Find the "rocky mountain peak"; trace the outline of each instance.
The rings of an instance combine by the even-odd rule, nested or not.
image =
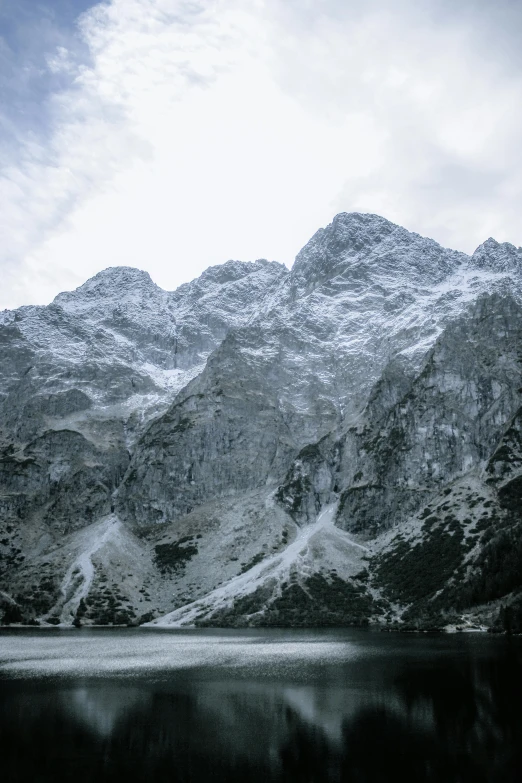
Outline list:
[[[357,250],[377,244],[385,237],[400,229],[400,227],[385,218],[375,214],[354,212],[350,213],[343,212],[336,215],[328,228],[331,237],[351,248]]]
[[[131,267],[123,266],[117,266],[108,268],[100,272],[73,291],[61,293],[55,297],[53,304],[58,305],[67,310],[88,309],[94,304],[98,305],[102,302],[108,300],[138,302],[145,297],[157,296],[165,293],[152,280],[148,272]]]
[[[344,257],[363,252],[369,252],[386,237],[393,233],[400,228],[384,218],[377,215],[353,212],[355,213],[339,213],[328,226],[317,231],[297,256],[293,269],[295,274],[306,271],[312,262],[316,266],[318,261],[327,262],[340,257]]]
[[[217,282],[224,283],[242,278],[269,269],[275,272],[283,270],[285,267],[281,264],[263,259],[258,259],[253,262],[247,262],[235,260],[229,260],[222,264],[211,266],[204,271],[198,280],[212,280]]]
[[[325,228],[318,231],[297,256],[292,272],[292,283],[300,294],[307,294],[335,278],[335,285],[352,286],[355,291],[368,290],[377,286],[381,291],[414,286],[422,287],[441,283],[468,260],[467,255],[443,247],[433,240],[409,231],[377,215],[357,213],[341,213]]]
[[[476,249],[471,258],[473,266],[477,268],[499,273],[516,274],[520,274],[522,270],[522,248],[517,248],[509,242],[498,243],[494,238],[490,237]]]
[[[195,292],[200,295],[210,291],[215,291],[217,286],[227,286],[241,281],[247,278],[263,278],[267,280],[278,277],[283,273],[287,272],[286,267],[282,264],[264,259],[260,259],[253,262],[245,262],[234,260],[230,260],[222,264],[212,266],[208,268],[196,279],[180,286],[173,294],[174,299],[184,299],[189,292]]]

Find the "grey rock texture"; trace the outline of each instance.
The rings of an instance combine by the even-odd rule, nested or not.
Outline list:
[[[287,272],[283,266],[263,261],[249,264],[231,262],[207,271],[201,279],[170,294],[154,284],[147,273],[124,267],[105,270],[73,292],[60,294],[49,307],[31,307],[1,314],[0,343],[2,370],[0,381],[0,441],[5,451],[17,457],[3,462],[3,505],[17,507],[23,502],[54,523],[63,518],[56,508],[69,509],[68,530],[110,511],[110,498],[129,459],[128,450],[146,422],[169,404],[179,389],[202,368],[208,355],[224,338],[228,330],[249,320],[270,288]],[[49,505],[51,495],[58,499]]]
[[[372,426],[371,420],[359,436],[358,482],[342,493],[338,516],[339,524],[350,529],[375,530],[398,522],[421,505],[425,496],[437,487],[481,466],[494,450],[508,422],[519,405],[521,380],[522,310],[513,298],[494,295],[481,297],[468,313],[451,324],[438,339],[410,388],[385,417]]]
[[[373,391],[373,406],[386,405],[386,387],[390,395],[400,395],[401,386],[386,380],[395,365],[411,375],[419,367],[427,349],[450,321],[492,284],[490,270],[470,269],[471,260],[374,215],[338,215],[327,229],[321,229],[297,257],[293,269],[267,295],[256,319],[232,332],[212,356],[202,374],[183,391],[163,419],[158,418],[136,448],[131,469],[119,493],[120,510],[141,525],[168,519],[222,494],[282,480],[289,458],[298,454],[300,449],[357,421],[376,382],[381,382],[382,392]],[[326,499],[322,490],[309,505],[309,513],[316,512]],[[492,283],[515,285],[505,275]],[[181,437],[180,420],[191,430]]]
[[[450,324],[436,341],[416,376],[412,378],[395,359],[387,368],[374,388],[360,422],[334,441],[323,440],[315,447],[306,447],[294,463],[278,493],[283,504],[298,522],[310,521],[324,503],[331,502],[335,494],[340,496],[336,523],[346,530],[373,534],[405,520],[444,485],[473,470],[482,468],[495,449],[520,402],[522,375],[522,310],[515,298],[495,294],[481,296],[462,316]]]
[[[483,571],[480,521],[474,509],[491,502],[498,530],[493,537],[516,534],[516,513],[522,472],[520,430],[522,249],[488,239],[471,257],[448,249],[374,215],[343,213],[317,232],[298,255],[291,271],[271,261],[227,262],[171,293],[158,288],[146,273],[125,267],[107,269],[73,292],[60,294],[49,307],[30,307],[0,314],[0,589],[11,614],[55,622],[142,622],[169,612],[170,622],[288,623],[345,622],[428,616],[427,604],[436,593],[460,611],[480,600],[498,601],[500,588],[451,590],[452,568],[464,568],[474,585]],[[396,570],[412,568],[402,542],[427,561],[438,545],[446,547],[448,569],[444,582],[410,589],[393,581]],[[120,584],[120,593],[109,596],[105,583]],[[451,520],[436,516],[444,505]],[[458,550],[460,540],[476,543]]]
[[[230,329],[248,322],[256,313],[263,299],[288,271],[280,265],[260,260],[254,263],[229,262],[220,267],[210,269],[199,279],[170,294],[154,284],[146,272],[125,267],[110,268],[98,274],[74,292],[59,294],[49,307],[29,307],[0,314],[0,333],[3,371],[0,381],[2,424],[9,434],[23,439],[47,425],[45,417],[62,419],[95,407],[94,417],[124,419],[130,431],[167,404],[186,383],[202,369],[210,352],[219,345]],[[54,402],[47,402],[48,395],[53,395]]]
[[[209,362],[205,370],[180,393],[167,413],[152,423],[138,443],[128,472],[118,494],[118,513],[138,525],[159,521],[169,522],[190,512],[193,508],[217,497],[262,487],[269,481],[276,482],[294,452],[292,435],[280,409],[273,379],[266,375],[254,356],[245,356],[238,362],[242,346],[240,336],[232,332]]]

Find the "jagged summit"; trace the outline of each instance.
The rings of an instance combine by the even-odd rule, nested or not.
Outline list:
[[[318,230],[304,247],[297,255],[293,270],[298,270],[301,265],[306,264],[311,255],[318,255],[347,254],[359,252],[364,249],[369,250],[389,235],[401,228],[381,216],[368,213],[347,213],[343,212],[336,215],[330,224]]]
[[[201,296],[216,290],[216,287],[225,287],[248,280],[248,284],[258,285],[258,281],[268,281],[277,279],[288,272],[285,265],[264,259],[259,259],[253,262],[247,262],[232,260],[209,267],[197,278],[178,287],[172,294],[175,301],[180,301],[188,297]]]
[[[465,254],[445,248],[433,240],[407,230],[377,215],[357,213],[341,213],[325,228],[319,230],[298,254],[291,273],[294,286],[300,291],[308,293],[330,280],[349,285],[351,280],[357,291],[377,286],[383,290],[388,288],[395,289],[399,286],[420,286],[440,284],[469,259]]]
[[[66,308],[73,306],[90,305],[94,302],[98,302],[109,299],[114,300],[139,299],[146,295],[155,295],[162,293],[162,289],[153,282],[148,272],[130,266],[115,266],[102,270],[73,291],[60,293],[53,299],[53,304]]]
[[[478,246],[471,257],[472,264],[477,268],[496,272],[512,274],[522,274],[522,248],[517,248],[510,243],[506,242],[500,243],[490,236],[485,242]]]
[[[357,249],[374,244],[398,230],[405,230],[378,214],[353,212],[349,213],[343,212],[336,215],[326,230],[330,230],[331,234],[346,243],[350,244],[353,249]]]
[[[274,271],[282,271],[286,269],[283,264],[265,259],[257,259],[252,262],[248,262],[236,260],[229,260],[221,264],[210,266],[202,273],[198,280],[201,281],[213,280],[220,283],[224,283],[244,277],[252,274],[256,274],[263,270],[270,269]],[[185,284],[190,285],[191,283]]]

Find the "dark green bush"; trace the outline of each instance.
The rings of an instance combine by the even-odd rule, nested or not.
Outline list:
[[[174,542],[156,545],[154,549],[155,553],[155,561],[157,566],[162,573],[167,573],[174,570],[180,570],[184,568],[187,561],[191,559],[194,555],[198,554],[198,548],[196,543],[187,543],[192,540],[192,536],[186,536]]]

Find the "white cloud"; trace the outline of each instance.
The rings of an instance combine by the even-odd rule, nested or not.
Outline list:
[[[76,64],[71,59],[69,50],[63,46],[58,46],[54,52],[48,54],[46,59],[48,68],[54,74],[66,72],[68,74],[76,74]]]
[[[479,44],[485,35],[453,17],[434,19],[416,4],[398,3],[393,15],[386,3],[301,3],[272,0],[246,3],[235,0],[115,0],[92,9],[82,19],[81,30],[92,57],[92,65],[80,67],[71,88],[54,96],[54,131],[50,144],[27,143],[22,157],[5,170],[0,185],[4,261],[0,307],[44,301],[108,265],[129,264],[148,269],[157,282],[170,289],[226,258],[273,258],[289,263],[310,235],[340,210],[373,211],[461,249],[471,250],[489,234],[521,244],[522,155],[518,142],[522,128],[522,81],[518,71]],[[69,68],[75,57],[59,50],[49,53],[50,68]]]

